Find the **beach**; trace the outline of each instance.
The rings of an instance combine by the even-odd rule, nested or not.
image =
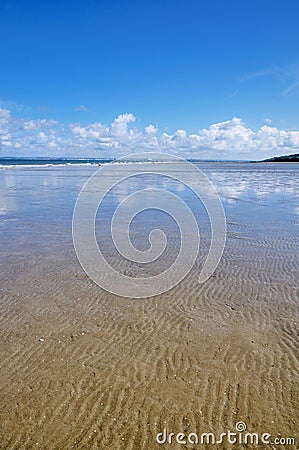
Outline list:
[[[182,197],[195,212],[200,223],[201,245],[198,259],[185,279],[171,290],[154,297],[138,299],[123,297],[109,293],[95,284],[84,272],[76,256],[72,239],[72,215],[77,197],[85,181],[98,169],[85,165],[12,167],[0,170],[0,227],[1,245],[0,320],[0,449],[116,449],[144,450],[190,448],[249,448],[296,449],[298,444],[298,289],[298,188],[299,164],[198,163],[198,167],[210,178],[219,194],[226,214],[227,235],[224,253],[213,275],[203,284],[198,283],[198,273],[209,248],[210,232],[208,215],[188,190],[162,180],[160,184]],[[116,204],[133,190],[150,184],[151,180],[136,179],[108,197],[97,225],[97,237],[114,266],[139,276],[143,269],[129,266],[108,246],[109,222]],[[161,261],[160,269],[171,261],[179,243],[174,224],[164,216],[152,213],[138,218],[133,229],[133,241],[142,248],[152,225],[158,223],[170,234],[170,248]],[[258,433],[259,442],[244,443],[241,422],[249,433]],[[222,442],[216,442],[228,429],[237,434],[238,441],[230,444],[224,436]],[[215,442],[207,442],[207,436],[200,442],[203,433],[213,433]],[[267,444],[260,442],[264,433],[271,435]],[[143,165],[131,164],[138,173]],[[196,434],[200,443],[195,444]]]

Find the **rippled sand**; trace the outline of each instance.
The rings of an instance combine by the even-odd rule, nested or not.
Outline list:
[[[236,422],[245,422],[249,432],[297,439],[297,445],[233,445],[234,448],[298,448],[298,402],[298,203],[297,190],[299,169],[294,166],[278,165],[268,170],[267,166],[209,165],[205,168],[221,194],[227,214],[228,228],[227,244],[224,255],[214,275],[202,286],[197,280],[200,261],[183,282],[170,291],[155,298],[132,300],[110,295],[94,284],[84,273],[76,258],[71,239],[71,215],[77,193],[83,182],[93,171],[80,168],[12,169],[0,173],[2,199],[1,232],[0,339],[0,449],[138,449],[150,450],[160,448],[233,448],[228,444],[202,445],[156,444],[156,435],[166,429],[171,433],[212,432],[218,436],[229,429],[235,431]]]

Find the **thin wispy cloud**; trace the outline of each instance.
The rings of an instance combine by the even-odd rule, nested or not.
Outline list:
[[[75,106],[74,111],[79,112],[87,112],[89,111],[87,107],[84,105],[80,105],[76,107]]]
[[[227,95],[227,99],[229,99],[233,98],[239,94],[239,89],[237,89],[235,90],[231,93]]]
[[[259,78],[267,76],[272,76],[277,72],[277,68],[266,68],[268,69],[264,69],[256,71],[251,72],[240,76],[238,79],[240,82],[244,82]]]
[[[48,111],[49,110],[49,106],[45,105],[41,105],[37,107],[38,110],[43,111]]]
[[[285,95],[289,94],[290,93],[294,92],[298,90],[299,92],[299,80],[289,86],[288,88],[284,90],[282,94]]]
[[[253,80],[266,77],[270,77],[275,80],[280,84],[280,88],[282,89],[281,94],[286,95],[292,93],[299,93],[299,63],[290,64],[279,66],[275,66],[256,71],[243,75],[239,77],[239,81],[243,83],[245,82],[249,82]]]

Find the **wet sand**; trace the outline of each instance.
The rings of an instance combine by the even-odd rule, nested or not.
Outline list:
[[[267,168],[247,165],[241,169],[233,164],[227,167],[208,165],[207,172],[220,190],[226,211],[228,226],[227,245],[222,259],[213,276],[201,286],[197,280],[200,260],[182,283],[167,293],[148,299],[127,299],[109,294],[94,284],[85,274],[76,258],[71,236],[71,213],[78,190],[92,170],[79,168],[11,169],[0,173],[3,196],[1,222],[0,349],[0,449],[116,449],[207,448],[297,448],[298,401],[298,210],[298,169],[279,165],[267,173]],[[236,422],[245,422],[250,433],[270,433],[272,445],[243,444],[157,444],[156,435],[165,429],[170,433],[213,433],[217,436],[229,429],[235,431]],[[276,437],[295,438],[297,445],[273,444]]]

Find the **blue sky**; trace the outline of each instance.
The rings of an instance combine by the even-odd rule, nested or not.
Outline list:
[[[299,151],[299,4],[298,0],[222,1],[179,0],[142,1],[138,0],[60,1],[1,0],[0,5],[0,155],[55,155],[110,156],[147,148],[169,150],[184,156],[247,159]]]

